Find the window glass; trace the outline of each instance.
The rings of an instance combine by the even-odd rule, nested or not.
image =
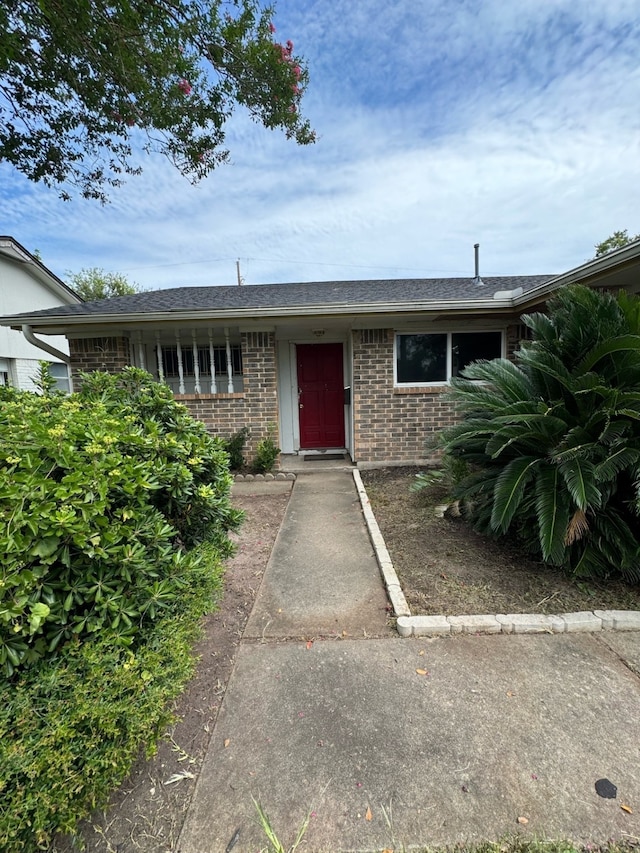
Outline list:
[[[452,361],[451,376],[457,376],[470,363],[477,360],[489,360],[501,357],[501,332],[472,332],[470,333],[455,333],[451,334],[452,344]]]
[[[10,384],[10,380],[9,365],[8,360],[4,358],[0,358],[0,385],[9,386]]]
[[[502,353],[502,333],[497,331],[491,332],[469,332],[426,334],[397,334],[396,339],[396,380],[398,384],[424,384],[446,382],[453,376],[458,376],[465,367],[474,361],[482,359],[489,360],[500,357]]]
[[[55,380],[57,389],[67,393],[70,391],[68,364],[57,362],[51,362],[49,365],[50,374]]]
[[[179,376],[177,346],[162,346],[163,373],[167,377],[175,377]],[[226,346],[214,345],[213,350],[215,375],[227,375],[227,355]],[[193,347],[184,345],[182,349],[182,367],[184,376],[193,376],[195,372]],[[210,346],[198,346],[198,366],[200,375],[210,375]],[[241,345],[230,345],[233,374],[242,375]]]
[[[447,334],[420,334],[416,335],[397,335],[397,383],[417,383],[440,382],[446,381],[446,376]]]

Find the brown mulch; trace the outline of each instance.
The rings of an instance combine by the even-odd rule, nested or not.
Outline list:
[[[514,545],[484,537],[472,530],[462,518],[436,517],[435,508],[443,499],[443,491],[412,493],[409,488],[419,468],[389,468],[362,472],[362,477],[373,509],[412,613],[416,615],[467,615],[487,613],[559,613],[598,609],[621,609],[640,610],[640,586],[631,587],[619,581],[606,583],[570,578],[558,570],[530,559]]]
[[[176,850],[178,838],[194,791],[196,779],[203,761],[232,669],[236,652],[252,607],[289,499],[288,494],[233,497],[233,504],[246,512],[246,519],[236,540],[238,547],[236,555],[227,563],[223,597],[218,611],[203,619],[203,635],[195,650],[200,659],[195,676],[176,704],[175,711],[178,721],[159,745],[157,753],[150,761],[140,757],[126,782],[112,797],[107,809],[83,823],[76,846],[68,840],[60,840],[49,853],[70,853],[83,847],[89,853],[169,853]],[[183,774],[179,781],[167,782],[178,774]]]

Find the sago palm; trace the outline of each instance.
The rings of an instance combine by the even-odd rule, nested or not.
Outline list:
[[[523,318],[534,338],[522,346],[514,363],[503,359],[471,364],[462,378],[453,379],[451,396],[462,419],[443,433],[444,451],[467,462],[469,473],[456,484],[455,491],[473,525],[487,534],[517,536],[529,550],[546,562],[567,568],[577,574],[607,576],[616,572],[633,581],[640,581],[640,300],[623,294],[615,297],[573,285],[560,291],[548,304],[548,314],[534,314]]]

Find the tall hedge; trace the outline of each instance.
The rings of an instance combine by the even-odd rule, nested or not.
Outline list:
[[[118,644],[134,647],[141,628],[179,603],[191,546],[203,541],[210,542],[221,558],[229,553],[228,531],[238,525],[240,514],[231,507],[228,457],[220,443],[173,398],[171,391],[140,370],[130,368],[118,375],[96,373],[84,376],[81,392],[67,397],[53,393],[4,392],[0,410],[0,664],[6,675],[52,653],[72,638],[107,632]]]

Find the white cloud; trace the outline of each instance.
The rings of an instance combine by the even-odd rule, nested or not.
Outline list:
[[[276,18],[280,37],[291,37],[310,60],[312,79],[308,111],[321,136],[317,145],[301,149],[239,117],[228,139],[234,165],[222,168],[206,182],[193,188],[162,159],[146,160],[143,174],[112,194],[112,204],[104,208],[82,200],[62,204],[53,191],[30,185],[0,166],[0,195],[6,215],[0,228],[33,249],[39,248],[46,263],[59,274],[91,265],[122,271],[145,286],[234,283],[236,258],[240,258],[246,282],[473,274],[473,242],[481,242],[481,267],[485,275],[559,272],[587,259],[595,243],[620,227],[640,232],[634,188],[640,176],[640,74],[637,61],[640,40],[634,2],[538,2],[533,0],[414,4],[365,0],[352,4],[329,2],[302,4],[288,0]]]

